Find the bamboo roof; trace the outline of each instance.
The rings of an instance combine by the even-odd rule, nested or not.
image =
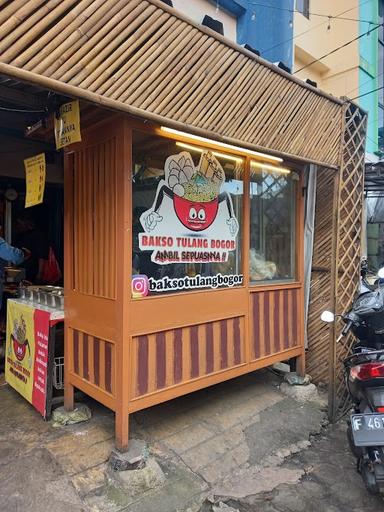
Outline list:
[[[18,81],[31,83],[66,95],[80,98],[176,128],[254,149],[262,149],[333,167],[338,165],[343,113],[342,102],[306,84],[207,28],[197,25],[159,0],[12,0],[0,0],[0,74]]]

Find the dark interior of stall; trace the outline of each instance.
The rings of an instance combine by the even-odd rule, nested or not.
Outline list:
[[[0,258],[0,294],[1,298],[0,321],[0,375],[4,370],[7,306],[7,300],[21,297],[38,302],[47,307],[55,304],[47,299],[50,293],[61,297],[61,306],[63,306],[63,217],[64,213],[63,164],[62,151],[55,150],[54,133],[49,123],[49,111],[46,106],[49,93],[42,91],[25,92],[23,85],[10,83],[6,80],[5,85],[0,84],[0,244],[6,243],[23,250],[25,255],[24,261],[17,265]],[[42,153],[46,156],[46,177],[44,194],[42,204],[25,208],[26,192],[26,180],[24,160]],[[63,356],[63,328],[57,328],[55,356]],[[53,275],[46,271],[53,260],[59,272]]]

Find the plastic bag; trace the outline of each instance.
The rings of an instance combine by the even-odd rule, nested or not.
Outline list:
[[[45,261],[43,269],[41,278],[43,282],[52,285],[57,283],[62,277],[62,273],[56,258],[52,246],[49,249],[48,259]]]

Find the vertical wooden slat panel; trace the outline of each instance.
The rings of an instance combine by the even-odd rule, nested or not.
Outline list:
[[[114,299],[116,298],[116,168],[116,139],[114,138],[79,151],[75,155],[74,198],[74,224],[75,228],[74,247],[75,288],[81,293]]]
[[[198,326],[193,326],[189,329],[190,333],[190,347],[191,369],[191,378],[196,378],[199,374],[199,354],[198,331]]]
[[[182,331],[183,358],[182,379],[184,381],[190,380],[191,370],[191,356],[190,358],[191,353],[190,328],[183,328]]]
[[[139,395],[147,394],[148,388],[148,355],[149,351],[148,344],[148,336],[140,336],[137,341],[138,345],[137,356],[137,362],[138,370],[137,374],[138,386],[137,385]]]
[[[252,332],[253,340],[253,356],[255,359],[259,358],[261,354],[260,335],[261,330],[260,319],[260,293],[252,293],[252,303],[253,309],[252,307],[253,323],[252,321],[253,328]]]
[[[166,384],[165,382],[166,387],[173,385],[174,381],[174,357],[175,353],[174,348],[174,331],[167,331],[165,334],[165,339],[166,349],[165,347],[166,355],[165,357],[166,361],[166,372],[165,370],[166,378]]]
[[[88,336],[88,367],[89,381],[93,383],[95,382],[94,369],[94,352],[95,338],[92,336]]]
[[[100,387],[105,390],[105,342],[102,340],[100,340],[100,349],[99,353],[100,357],[99,359],[100,363],[100,373],[99,371],[100,379]]]
[[[227,326],[227,354],[228,356],[227,367],[233,367],[235,363],[234,362],[234,338],[233,319],[228,319],[226,320]]]
[[[214,370],[215,371],[219,371],[221,368],[221,353],[220,336],[221,338],[220,326],[219,322],[214,322],[213,325],[213,339],[214,343],[213,344],[214,348],[213,352]]]
[[[284,290],[279,292],[279,350],[284,350],[285,346],[284,345],[285,336],[284,329]]]
[[[156,349],[156,389],[160,389],[165,387],[166,381],[166,341],[165,332],[163,331],[156,335],[155,339]]]
[[[272,339],[273,348],[273,352],[275,353],[279,352],[280,348],[280,329],[281,315],[279,296],[282,293],[279,291],[275,291],[273,294],[274,301],[273,316],[273,323],[274,329]]]
[[[103,266],[101,260],[104,254],[100,250],[100,224],[101,220],[100,213],[100,203],[99,199],[100,195],[100,172],[97,152],[93,151],[93,194],[94,216],[94,228],[93,232],[94,252],[94,266],[95,270],[93,275],[94,291],[95,295],[100,296],[101,292],[101,276],[102,274],[100,270]]]
[[[182,380],[183,372],[183,336],[182,329],[176,329],[174,332],[174,366],[173,364],[174,382],[177,383]]]
[[[109,229],[110,233],[110,240],[109,247],[110,255],[111,275],[110,282],[111,286],[110,297],[116,298],[116,277],[117,273],[116,268],[116,260],[117,262],[116,253],[116,203],[115,199],[117,192],[116,169],[116,139],[112,139],[109,143],[111,147],[111,164],[110,173],[111,177],[110,184],[111,206],[111,212]]]
[[[77,330],[73,331],[73,341],[74,361],[74,372],[79,375],[79,335]]]
[[[111,207],[112,207],[111,200],[110,189],[111,185],[110,180],[113,181],[113,176],[108,174],[109,169],[112,173],[111,157],[109,149],[108,141],[100,147],[100,166],[103,186],[104,206],[104,213],[102,222],[103,244],[100,248],[104,256],[104,267],[110,270],[111,268],[111,257],[110,252],[107,248],[108,243],[111,232],[109,232],[110,227]],[[105,275],[103,281],[102,295],[108,297],[110,296],[110,280],[108,275]]]
[[[83,334],[83,363],[83,377],[87,380],[89,380],[89,352],[89,339],[87,334]]]
[[[207,371],[206,370],[206,338],[205,333],[206,335],[205,325],[199,325],[198,328],[198,335],[199,357],[199,375],[206,375]]]
[[[242,338],[241,333],[240,320],[237,316],[237,318],[233,319],[233,329],[234,351],[234,364],[236,365],[240,364],[241,361],[242,363],[241,342]]]
[[[84,364],[83,353],[84,345],[83,338],[83,334],[84,333],[80,332],[78,334],[79,344],[78,342],[79,366],[79,370],[78,374],[82,377],[84,376]]]
[[[214,323],[210,322],[205,324],[205,328],[206,350],[206,373],[212,373],[214,369],[214,341],[213,324]]]
[[[112,346],[111,344],[106,342],[105,345],[105,388],[110,394],[112,391]]]
[[[152,334],[148,336],[148,392],[152,392],[156,390],[156,377],[157,373],[156,364],[156,334]]]
[[[299,319],[298,310],[298,294],[295,290],[293,296],[293,303],[292,324],[293,322],[292,339],[291,346],[299,345],[298,344],[298,331],[299,333],[298,324]]]
[[[98,338],[94,338],[94,365],[93,363],[94,369],[94,381],[96,386],[100,386],[100,341]]]
[[[288,322],[289,343],[288,347],[292,345],[292,340],[293,320],[292,316],[293,314],[293,294],[294,290],[288,290],[288,315],[287,313]]]
[[[271,347],[270,328],[270,297],[268,293],[263,293],[262,296],[264,300],[264,313],[263,320],[264,330],[263,328],[264,336],[265,348],[263,356],[264,355],[266,355],[270,354]]]
[[[227,367],[228,367],[228,339],[227,322],[226,320],[222,320],[221,322],[220,320],[220,368],[223,369]]]

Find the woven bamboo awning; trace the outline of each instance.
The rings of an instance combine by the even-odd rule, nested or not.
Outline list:
[[[176,128],[255,149],[265,149],[332,167],[337,167],[342,127],[342,102],[311,87],[206,28],[198,26],[158,0],[15,0],[11,2],[0,0],[0,74],[18,81],[31,83],[66,95],[80,98]]]

